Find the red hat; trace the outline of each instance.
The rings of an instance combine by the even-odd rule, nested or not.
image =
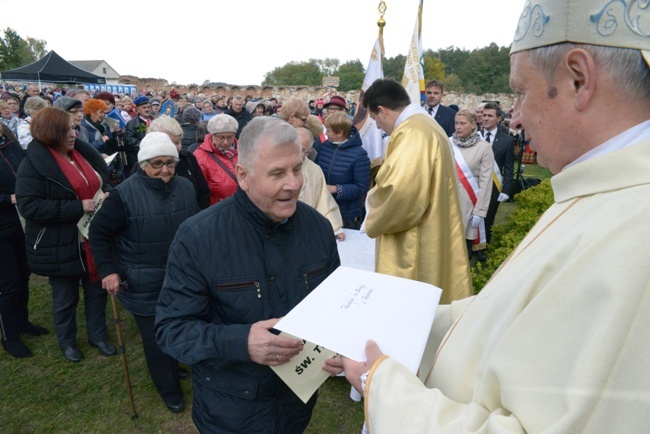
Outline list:
[[[114,105],[115,105],[115,98],[111,93],[107,92],[100,92],[95,95],[95,98],[105,101],[107,101]]]
[[[334,105],[342,107],[347,113],[348,110],[345,99],[339,96],[332,96],[329,101],[329,102],[324,105],[324,108],[326,108],[330,105]]]
[[[169,96],[173,99],[179,98],[180,96],[179,92],[175,89],[172,89],[170,92]]]

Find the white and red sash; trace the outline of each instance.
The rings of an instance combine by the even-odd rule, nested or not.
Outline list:
[[[468,165],[463,157],[459,147],[452,143],[452,149],[454,153],[455,163],[456,170],[459,182],[466,191],[473,205],[476,206],[479,192],[479,186],[477,181],[471,171]],[[477,238],[472,241],[473,246],[473,250],[482,250],[487,243],[484,218],[477,229]],[[467,225],[471,224],[471,217],[470,221],[466,222]]]

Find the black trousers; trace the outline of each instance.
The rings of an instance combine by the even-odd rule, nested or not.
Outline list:
[[[51,276],[49,280],[52,290],[52,302],[53,320],[60,347],[72,346],[76,343],[77,328],[76,321],[76,312],[79,299],[79,286],[83,287],[87,335],[90,342],[99,342],[107,340],[106,314],[107,292],[101,287],[101,281],[91,284],[88,273],[77,276]]]
[[[4,341],[12,340],[18,338],[21,331],[27,326],[28,322],[29,280],[30,272],[27,262],[24,234],[20,228],[4,237],[0,238],[0,332]]]
[[[177,397],[182,394],[178,372],[179,368],[178,361],[161,351],[156,341],[154,328],[155,316],[145,316],[134,314],[133,315],[141,335],[145,358],[150,375],[162,399],[165,400],[169,398]]]
[[[491,241],[492,229],[499,205],[497,199],[500,193],[495,185],[493,183],[492,193],[489,204],[489,207],[485,219],[486,234],[486,238],[488,245]]]

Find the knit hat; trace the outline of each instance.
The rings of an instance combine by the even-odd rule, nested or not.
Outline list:
[[[182,117],[182,121],[185,123],[189,123],[193,124],[197,123],[201,120],[202,116],[202,114],[200,110],[193,106],[188,106],[183,112]]]
[[[70,97],[62,96],[57,98],[53,105],[53,107],[66,111],[69,111],[75,108],[81,108],[83,104],[80,100]]]
[[[340,107],[347,111],[347,107],[345,99],[339,96],[332,96],[329,101],[329,102],[324,105],[324,109],[331,105],[335,105]]]
[[[135,106],[141,106],[146,104],[150,104],[150,102],[151,102],[149,98],[145,96],[141,96],[137,98],[133,101],[133,102]]]
[[[176,147],[166,133],[158,132],[151,132],[144,137],[140,143],[140,149],[138,153],[138,163],[140,163],[161,156],[171,156],[178,159],[178,152]]]
[[[537,0],[533,3],[527,0],[520,18],[511,48],[511,54],[521,51],[566,42],[633,49],[640,50],[647,63],[650,65],[650,39],[647,33],[647,25],[644,29],[643,17],[647,17],[647,4],[641,7],[642,2],[633,7],[634,2],[624,2],[618,7],[614,7],[611,1],[597,0]]]
[[[228,132],[236,133],[239,127],[238,122],[232,116],[225,114],[219,114],[209,119],[207,127],[208,133],[212,134]]]

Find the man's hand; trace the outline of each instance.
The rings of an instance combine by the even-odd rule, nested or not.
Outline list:
[[[343,367],[346,373],[346,378],[350,383],[359,393],[363,395],[363,391],[361,385],[361,375],[369,371],[375,363],[383,354],[374,340],[367,341],[365,350],[367,361],[365,362],[357,362],[345,357],[341,356]]]
[[[11,194],[11,202],[14,206],[17,202],[16,196],[15,194]]]
[[[472,215],[470,224],[472,228],[476,228],[479,227],[484,218],[476,215]]]
[[[110,294],[115,295],[119,293],[120,287],[120,277],[116,272],[107,276],[102,279],[102,288]]]
[[[504,193],[500,193],[497,199],[497,202],[503,202],[508,201],[510,197],[506,194]]]
[[[270,320],[255,322],[251,327],[248,338],[248,351],[251,361],[262,365],[273,366],[281,365],[286,363],[303,349],[303,344],[301,340],[288,338],[277,336],[269,331],[279,320],[278,317]]]
[[[336,376],[343,371],[343,364],[340,356],[334,359],[326,359],[321,369],[327,372],[332,376]]]
[[[335,235],[337,241],[344,241],[346,237],[345,233],[343,232],[340,233]]]

